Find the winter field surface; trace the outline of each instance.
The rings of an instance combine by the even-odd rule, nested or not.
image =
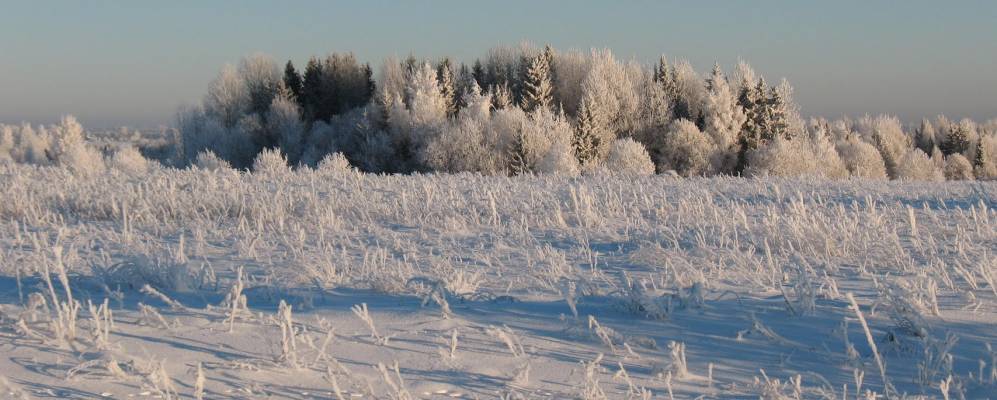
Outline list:
[[[8,164],[0,166],[0,385],[12,398],[187,398],[396,399],[491,398],[526,399],[766,398],[770,399],[987,398],[997,393],[997,240],[997,184],[990,182],[891,182],[859,180],[627,177],[605,175],[489,177],[471,174],[394,176],[365,174],[344,168],[231,170],[151,168],[143,172],[106,171],[84,177],[61,168]]]

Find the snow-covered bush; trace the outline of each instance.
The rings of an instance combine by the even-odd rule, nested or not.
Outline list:
[[[198,154],[193,163],[195,167],[206,170],[213,171],[223,170],[232,168],[230,164],[216,155],[215,153],[210,150],[204,150]]]
[[[655,167],[648,153],[643,145],[630,138],[625,138],[614,141],[604,166],[609,171],[615,173],[638,175],[652,175],[655,171]]]
[[[278,148],[267,149],[259,153],[253,163],[253,173],[264,176],[279,176],[290,172],[290,168],[285,157]]]
[[[895,167],[896,173],[896,179],[901,180],[940,181],[944,181],[944,176],[942,172],[928,156],[921,149],[911,148],[899,159]]]
[[[559,141],[552,144],[548,149],[546,153],[536,166],[535,172],[547,174],[573,176],[577,176],[580,171],[580,167],[572,149],[570,145],[563,141]]]
[[[684,119],[680,119],[673,122],[666,134],[663,151],[658,163],[661,170],[674,170],[680,175],[685,177],[706,175],[710,168],[710,158],[713,148],[709,138],[697,128],[693,122]]]
[[[139,174],[147,172],[150,166],[149,161],[134,147],[129,145],[120,148],[111,156],[109,164],[114,169],[125,172],[135,174]]]
[[[838,142],[836,146],[836,150],[851,176],[855,177],[875,179],[887,179],[885,165],[879,151],[872,145],[850,135],[848,138]]]
[[[973,166],[967,158],[961,154],[951,154],[945,158],[944,169],[944,175],[947,180],[970,180],[974,179]]]
[[[341,175],[350,172],[354,169],[346,158],[342,153],[337,152],[326,156],[319,162],[316,170],[321,173],[332,175]]]
[[[779,137],[748,154],[749,162],[745,174],[749,176],[760,176],[764,175],[785,176],[810,175],[835,179],[848,177],[849,173],[846,166],[823,131],[816,131],[807,136],[790,139]]]

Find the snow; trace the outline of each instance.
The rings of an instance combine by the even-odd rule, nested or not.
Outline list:
[[[828,181],[812,178],[692,178],[611,175],[488,177],[469,174],[390,176],[363,174],[349,169],[275,170],[255,175],[224,168],[177,170],[151,166],[146,170],[79,175],[63,168],[0,164],[0,389],[5,395],[68,398],[196,398],[199,364],[204,375],[203,398],[599,398],[697,398],[864,398],[866,390],[888,394],[876,358],[848,295],[853,293],[883,362],[890,393],[942,398],[988,398],[997,392],[993,352],[987,346],[997,341],[997,226],[993,182],[890,182],[867,180]],[[54,300],[71,305],[58,276],[61,264],[80,309],[74,338],[56,337]],[[98,306],[106,299],[113,314],[106,346],[98,338],[87,300]],[[352,308],[365,303],[376,335]],[[280,308],[281,300],[290,305],[291,331]],[[248,312],[226,294],[244,295]],[[51,272],[51,292],[42,271]]]

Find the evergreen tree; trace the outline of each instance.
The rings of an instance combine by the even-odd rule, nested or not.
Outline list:
[[[457,98],[456,87],[452,66],[449,58],[444,58],[437,67],[437,78],[441,94],[446,104],[447,115],[452,117],[456,114],[457,108]]]
[[[521,127],[517,133],[514,140],[511,145],[509,163],[509,171],[511,175],[523,175],[531,172],[531,170],[528,159],[526,139],[525,133]]]
[[[763,140],[767,142],[780,138],[790,139],[787,108],[787,103],[780,93],[774,87],[770,89],[765,108],[766,114],[764,120],[766,129],[763,132]]]
[[[940,148],[944,155],[957,154],[965,153],[969,149],[970,143],[968,129],[962,124],[952,124],[949,128],[944,141],[941,144]]]
[[[291,60],[289,60],[285,67],[283,82],[285,87],[290,93],[294,101],[298,101],[301,95],[303,87],[303,83],[302,78],[295,68]]]
[[[486,74],[483,66],[480,60],[476,59],[473,65],[472,70],[472,76],[479,88],[486,88],[490,86],[490,82],[486,82]]]
[[[581,166],[586,166],[598,158],[600,141],[603,136],[598,130],[602,127],[601,117],[598,112],[597,103],[593,103],[590,98],[586,97],[580,103],[578,114],[578,121],[572,140],[572,144],[576,158]]]
[[[322,66],[317,58],[311,57],[306,65],[304,73],[303,84],[298,101],[304,113],[306,120],[310,122],[315,120],[316,111],[319,106],[321,100],[322,82]]]
[[[982,172],[985,165],[986,156],[985,152],[985,148],[983,145],[983,138],[981,137],[976,144],[975,153],[972,165],[975,172],[978,178],[982,178]]]
[[[522,102],[522,107],[525,111],[530,112],[540,108],[550,109],[553,102],[553,85],[551,80],[550,67],[547,57],[543,53],[531,59],[524,81],[524,86]]]
[[[493,106],[494,109],[504,109],[512,105],[512,94],[507,85],[503,84],[501,85],[496,85],[492,86],[491,91]]]
[[[372,69],[369,63],[365,63],[363,68],[363,72],[365,77],[366,85],[366,89],[365,97],[368,99],[372,98],[376,92],[376,83],[373,77]]]
[[[928,119],[923,118],[920,127],[917,129],[915,137],[915,143],[917,147],[926,153],[930,153],[933,148],[936,144],[936,133],[934,127]]]

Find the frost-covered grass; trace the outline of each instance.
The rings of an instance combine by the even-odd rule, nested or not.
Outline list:
[[[90,175],[52,167],[0,164],[0,388],[15,395],[70,397],[157,395],[166,398],[273,397],[288,398],[444,398],[692,398],[697,397],[866,398],[867,392],[897,398],[903,394],[978,399],[996,391],[997,291],[997,184],[986,182],[906,183],[856,180],[624,177],[619,175],[487,177],[472,174],[391,176],[361,174],[344,168],[260,169],[255,175],[223,168],[179,170],[155,167],[123,173],[113,168]]]

